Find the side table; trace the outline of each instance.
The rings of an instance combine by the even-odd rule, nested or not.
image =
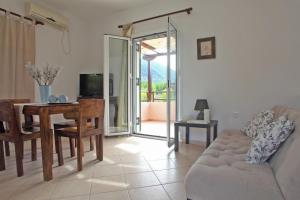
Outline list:
[[[211,127],[215,128],[214,129],[213,136],[213,140],[215,140],[217,136],[218,121],[216,120],[211,120],[210,123],[206,124],[193,123],[185,121],[178,121],[174,123],[175,131],[175,151],[178,151],[179,149],[179,127],[185,127],[186,129],[186,144],[189,144],[189,130],[191,127],[196,128],[206,128],[207,132],[206,137],[206,148],[210,145],[211,139]]]

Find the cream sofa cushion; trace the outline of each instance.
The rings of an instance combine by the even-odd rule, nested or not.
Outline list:
[[[186,177],[185,182],[187,197],[193,200],[276,200],[283,200],[283,198],[274,176],[271,166],[269,164],[259,165],[253,165],[245,162],[245,155],[249,148],[252,139],[245,135],[241,132],[237,130],[224,130],[219,136],[203,154],[199,158],[189,171]]]
[[[293,120],[295,124],[295,130],[274,155],[270,161],[270,165],[271,165],[277,181],[284,196],[286,200],[296,200],[300,199],[300,155],[299,157],[300,149],[300,109],[288,108],[284,106],[276,106],[271,110],[273,110],[276,118],[282,115],[286,114],[289,120]]]

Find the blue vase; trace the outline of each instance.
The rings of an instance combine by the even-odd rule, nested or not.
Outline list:
[[[48,103],[48,98],[51,94],[51,86],[47,85],[43,85],[39,86],[40,93],[40,97],[41,103]]]

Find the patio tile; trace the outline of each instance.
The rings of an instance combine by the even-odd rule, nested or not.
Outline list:
[[[129,191],[116,191],[118,192],[113,192],[103,193],[95,195],[91,195],[90,200],[130,200],[130,198],[128,192]]]
[[[95,194],[99,193],[108,192],[118,191],[125,190],[128,188],[128,185],[125,180],[124,176],[120,175],[118,176],[112,176],[106,177],[92,178],[88,180],[92,185],[91,190],[91,194]]]
[[[89,194],[90,192],[91,187],[91,183],[86,180],[71,180],[69,181],[62,181],[57,183],[51,198],[62,198],[76,196]]]
[[[180,183],[175,183],[163,185],[163,186],[169,195],[172,199],[173,200],[185,200],[187,199],[185,190],[183,182],[178,182]]]
[[[131,174],[127,174],[125,175],[126,183],[127,183],[129,188],[145,187],[148,186],[158,185],[160,184],[158,180],[153,172],[144,172],[142,173]]]

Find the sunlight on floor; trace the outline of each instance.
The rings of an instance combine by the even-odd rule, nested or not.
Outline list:
[[[140,150],[137,145],[130,144],[126,143],[122,143],[115,146],[116,147],[129,153],[138,153]]]
[[[15,161],[14,148],[11,148],[11,156],[6,156],[7,169],[0,172],[0,199],[15,200],[60,200],[64,199],[73,200],[103,199],[126,200],[135,200],[133,193],[138,191],[143,194],[139,200],[142,200],[149,194],[145,191],[159,188],[161,197],[169,196],[171,200],[177,200],[172,192],[180,186],[181,196],[185,196],[183,184],[184,177],[191,165],[199,156],[204,149],[204,145],[192,145],[181,144],[180,148],[180,152],[175,153],[173,149],[167,147],[166,141],[156,140],[138,137],[122,137],[104,138],[104,157],[103,161],[97,161],[95,151],[85,151],[83,160],[84,162],[83,171],[77,172],[77,161],[76,157],[70,158],[70,153],[68,140],[63,140],[64,160],[66,165],[58,166],[57,158],[54,154],[53,175],[54,179],[49,182],[43,182],[42,160],[40,150],[40,140],[38,143],[38,161],[31,161],[31,147],[30,142],[25,143],[24,160],[24,177],[16,177],[16,166]],[[89,140],[86,140],[84,145],[89,148]],[[122,192],[122,196],[118,196]]]
[[[88,179],[87,182],[99,184],[108,185],[121,187],[125,188],[128,187],[128,184],[124,183],[110,181],[98,179]]]

